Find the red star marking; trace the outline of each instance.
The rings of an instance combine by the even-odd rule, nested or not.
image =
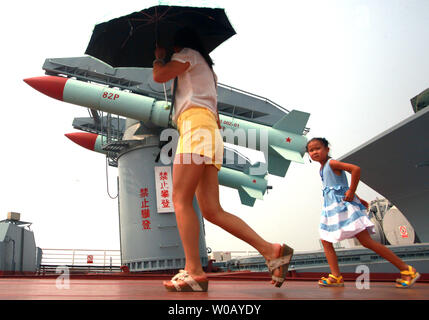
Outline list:
[[[256,180],[255,179],[251,182],[256,183]]]
[[[286,142],[290,143],[291,141],[290,137],[289,136],[286,140]]]

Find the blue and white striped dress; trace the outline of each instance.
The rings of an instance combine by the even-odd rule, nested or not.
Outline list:
[[[322,240],[334,243],[346,239],[351,238],[366,229],[371,233],[375,233],[375,227],[368,217],[366,211],[365,207],[356,196],[351,202],[344,201],[345,192],[349,189],[348,181],[344,171],[342,171],[340,176],[336,175],[331,168],[329,159],[325,164],[320,173],[322,179],[324,203],[321,216],[319,232]]]

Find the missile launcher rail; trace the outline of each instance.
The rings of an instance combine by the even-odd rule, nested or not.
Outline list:
[[[152,72],[152,68],[113,68],[109,65],[91,56],[81,56],[83,57],[63,58],[49,58],[45,60],[42,68],[47,75],[72,77],[82,81],[98,83],[110,87],[145,95],[152,98],[164,100],[165,96],[163,85],[153,81]],[[290,112],[276,103],[264,97],[254,94],[223,84],[218,84],[218,107],[219,113],[236,118],[268,126],[272,126],[281,118]],[[165,84],[167,98],[171,98],[171,90],[172,80]],[[301,134],[305,135],[310,131],[306,126]]]
[[[122,138],[110,134],[119,132],[119,119],[117,129],[111,127],[111,114],[135,120],[140,123],[140,127],[147,129],[147,134],[158,136],[161,130],[169,126],[170,107],[168,101],[165,84],[154,83],[151,68],[113,68],[102,62],[89,56],[79,58],[47,59],[43,67],[48,74],[57,74],[48,76],[25,79],[24,81],[35,89],[55,99],[88,108],[92,115],[93,128],[103,123],[103,117],[99,115],[97,111],[107,113],[106,127],[107,141],[100,138],[100,145],[120,140]],[[241,92],[233,88],[218,87],[218,102],[223,141],[236,145],[261,151],[265,154],[268,165],[268,173],[283,177],[285,176],[291,162],[304,163],[303,158],[307,141],[305,135],[307,131],[306,125],[310,114],[302,111],[282,109],[268,100],[252,94]],[[142,83],[126,90],[116,87],[109,87],[114,83],[123,87],[129,82],[119,81],[123,79],[134,80],[133,84]],[[129,135],[136,135],[138,130],[134,133],[125,129],[126,141]],[[134,130],[134,123],[129,130]]]
[[[107,115],[105,117],[103,113],[97,113],[98,119],[92,115],[86,118],[74,118],[72,125],[75,129],[83,131],[92,133],[99,134],[106,136],[109,134],[119,140],[122,138],[125,128],[125,119],[118,116],[113,119]]]
[[[125,128],[125,119],[119,117],[119,124],[112,129],[117,135],[110,139],[108,137],[108,129],[106,117],[102,114],[100,123],[100,127],[95,125],[92,117],[88,117],[84,118],[80,117],[73,120],[73,127],[76,129],[87,132],[98,134],[106,137],[106,143],[103,144],[102,149],[107,152],[107,155],[109,159],[109,165],[117,168],[117,157],[124,149],[132,147],[133,144],[139,143],[140,140],[122,140]],[[235,149],[229,148],[225,146],[224,151],[223,167],[225,167],[243,172],[249,174],[250,167],[258,167],[262,164],[258,162],[252,164],[250,159]],[[231,161],[226,161],[227,152],[232,152],[233,162],[232,164]],[[266,176],[268,170],[264,170],[263,174],[257,176]]]

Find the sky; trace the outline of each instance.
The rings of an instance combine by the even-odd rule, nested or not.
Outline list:
[[[427,57],[429,50],[429,0],[307,0],[219,1],[164,1],[160,2],[212,5],[224,8],[237,33],[210,54],[220,82],[267,98],[290,110],[294,109],[310,113],[308,138],[322,135],[331,142],[331,157],[338,158],[413,114],[410,99],[428,87],[429,61]],[[2,32],[2,74],[0,81],[2,92],[1,106],[2,114],[0,133],[3,138],[0,161],[2,172],[0,183],[0,220],[6,219],[8,211],[20,212],[22,221],[31,222],[37,246],[41,248],[70,249],[120,249],[118,206],[117,200],[109,197],[117,194],[116,183],[117,169],[106,166],[105,156],[91,152],[69,141],[63,134],[77,131],[71,126],[74,117],[88,117],[87,109],[52,99],[36,91],[24,83],[22,79],[44,75],[43,64],[46,58],[78,57],[83,56],[95,24],[158,4],[158,1],[122,1],[119,7],[117,1],[75,1],[71,2],[45,1],[10,2],[2,14],[0,25]],[[268,175],[268,183],[274,188],[252,207],[241,205],[237,191],[220,186],[220,201],[224,209],[240,217],[267,241],[286,243],[299,251],[320,250],[318,231],[322,199],[319,163],[309,163],[307,154],[304,164],[292,163],[285,178]],[[209,222],[205,222],[206,244],[214,251],[253,251],[252,247]],[[360,181],[356,194],[368,201],[384,196]]]

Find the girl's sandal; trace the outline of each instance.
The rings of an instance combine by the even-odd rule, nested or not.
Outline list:
[[[410,266],[408,266],[408,270],[400,271],[401,275],[410,276],[411,278],[410,280],[398,279],[396,279],[396,287],[399,288],[409,288],[413,286],[416,281],[420,278],[420,274],[416,271],[413,271],[413,268]]]
[[[343,277],[341,276],[337,277],[331,274],[329,274],[328,278],[323,277],[318,281],[319,286],[328,287],[342,287],[344,286]],[[331,278],[334,279],[335,279],[336,282],[332,281]]]
[[[208,288],[208,281],[206,277],[202,280],[196,280],[192,277],[184,270],[180,270],[178,274],[177,274],[169,281],[163,283],[166,289],[171,292],[207,292]]]
[[[272,279],[272,283],[274,283],[275,287],[280,288],[285,280],[288,271],[288,267],[292,258],[294,250],[287,245],[283,244],[281,247],[279,256],[278,258],[266,261],[266,264],[271,274]],[[280,276],[275,276],[274,271],[279,268]]]

